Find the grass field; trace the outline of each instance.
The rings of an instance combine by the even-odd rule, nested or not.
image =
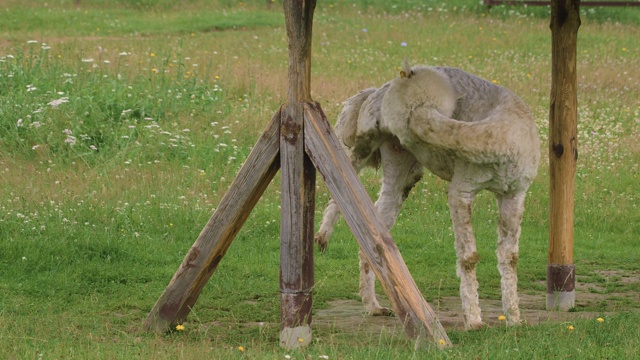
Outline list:
[[[165,359],[188,358],[319,359],[478,358],[638,358],[640,345],[640,46],[640,9],[583,8],[578,48],[579,143],[575,219],[575,261],[577,273],[577,318],[506,328],[488,317],[491,327],[471,332],[447,328],[454,345],[451,350],[416,350],[403,334],[325,326],[314,327],[314,343],[296,352],[279,349],[279,177],[270,185],[201,295],[183,330],[164,335],[144,333],[141,323],[166,286],[268,122],[286,96],[288,52],[281,2],[249,1],[102,0],[4,1],[0,18],[0,336],[0,359]],[[413,63],[456,66],[512,89],[532,107],[541,133],[543,161],[527,200],[520,247],[519,292],[544,299],[548,233],[548,112],[550,88],[550,34],[547,8],[495,7],[489,12],[476,1],[335,1],[318,3],[314,19],[312,94],[330,119],[336,119],[343,100],[365,87],[378,86],[396,75],[404,57]],[[424,297],[431,303],[458,296],[453,239],[446,198],[446,183],[429,174],[412,192],[392,233]],[[357,243],[341,220],[326,254],[316,254],[314,310],[329,309],[336,300],[358,300]],[[495,258],[497,211],[491,194],[481,194],[474,205],[474,224],[481,260],[478,271],[481,301],[500,299],[500,284]],[[372,196],[377,193],[377,174],[370,170],[362,180]],[[318,220],[329,195],[320,178],[318,182]]]

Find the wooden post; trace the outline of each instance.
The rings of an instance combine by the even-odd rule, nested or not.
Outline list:
[[[559,309],[565,311],[575,306],[575,269],[573,255],[574,196],[576,165],[578,156],[577,129],[577,78],[576,69],[577,35],[580,24],[579,10],[580,0],[554,0],[551,7],[552,57],[552,79],[549,133],[550,191],[550,224],[547,275],[547,296],[546,305],[547,309]]]
[[[315,200],[315,168],[304,152],[303,102],[311,100],[310,92],[312,19],[316,0],[297,1],[284,1],[284,8],[287,33],[289,40],[289,84],[287,102],[283,110],[280,135],[281,187],[281,220],[280,281],[281,303],[281,328],[280,343],[282,347],[291,349],[308,344],[311,340],[311,326],[312,291],[314,284],[314,268],[313,259],[314,243],[313,239]]]

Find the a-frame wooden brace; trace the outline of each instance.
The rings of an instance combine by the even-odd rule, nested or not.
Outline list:
[[[287,103],[274,115],[214,213],[198,237],[144,323],[146,330],[164,332],[184,321],[208,280],[216,269],[238,231],[278,170],[282,170],[281,244],[280,281],[281,303],[281,345],[290,349],[305,344],[311,339],[311,310],[313,282],[313,246],[315,187],[315,171],[319,171],[380,282],[409,338],[446,348],[452,344],[430,305],[425,301],[409,272],[389,232],[383,224],[373,204],[329,124],[318,103],[312,102],[310,94],[311,38],[312,22],[315,0],[284,0],[287,33],[289,38],[289,87]]]

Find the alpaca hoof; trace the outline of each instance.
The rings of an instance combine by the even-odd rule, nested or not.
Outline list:
[[[373,316],[395,316],[395,314],[393,310],[385,307],[379,307],[369,312],[370,315]]]
[[[327,248],[328,242],[326,238],[326,233],[322,232],[317,232],[314,237],[314,241],[318,244],[318,248],[321,253],[325,252]]]

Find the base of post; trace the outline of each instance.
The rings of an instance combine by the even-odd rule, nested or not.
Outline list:
[[[311,343],[312,337],[312,331],[310,325],[303,325],[293,328],[286,327],[281,331],[280,338],[280,346],[284,348],[289,350],[293,350],[307,345]]]
[[[546,310],[552,310],[567,311],[575,307],[575,291],[566,292],[559,291],[551,293],[547,293],[546,298]]]
[[[554,310],[567,311],[575,306],[575,266],[572,264],[548,264],[547,269],[547,289],[546,306],[547,310]]]

